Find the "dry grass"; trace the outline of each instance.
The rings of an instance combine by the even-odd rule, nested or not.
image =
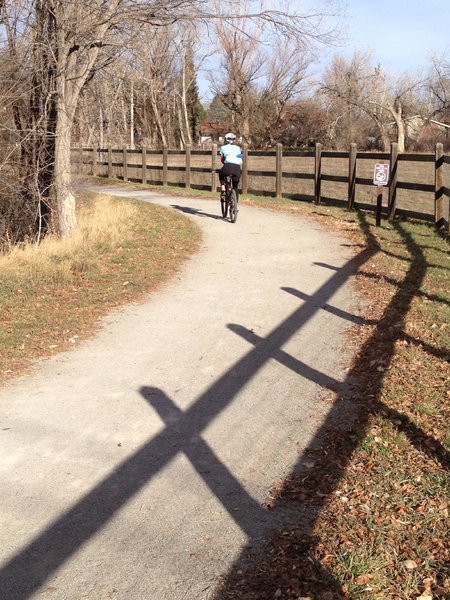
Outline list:
[[[198,228],[184,216],[157,206],[87,193],[79,194],[79,228],[69,240],[48,237],[40,245],[30,244],[14,248],[7,254],[0,257],[1,280],[0,285],[0,350],[0,380],[15,376],[30,365],[35,358],[44,357],[68,348],[94,331],[101,317],[114,307],[138,299],[145,293],[155,288],[174,274],[186,258],[197,248],[200,237]]]
[[[3,285],[12,291],[26,287],[49,286],[60,286],[71,282],[80,273],[88,273],[96,269],[96,254],[111,251],[125,238],[129,237],[132,230],[137,210],[135,206],[122,202],[118,202],[107,196],[101,196],[93,203],[85,203],[80,212],[77,230],[70,238],[64,239],[54,236],[49,236],[40,243],[28,243],[11,247],[8,252],[0,257],[0,268],[3,278]]]

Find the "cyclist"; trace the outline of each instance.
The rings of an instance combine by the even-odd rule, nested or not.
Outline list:
[[[221,160],[223,164],[222,168],[218,171],[221,187],[221,191],[225,191],[225,178],[228,174],[232,176],[233,188],[237,189],[241,175],[242,158],[243,156],[241,149],[238,145],[235,145],[236,136],[232,133],[227,133],[225,136],[225,144],[220,149]]]

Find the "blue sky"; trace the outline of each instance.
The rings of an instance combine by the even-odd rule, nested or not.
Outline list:
[[[321,67],[335,54],[350,57],[355,50],[371,50],[374,65],[379,63],[384,71],[391,75],[396,75],[408,71],[414,74],[427,69],[427,59],[432,52],[437,55],[445,53],[450,60],[450,0],[336,0],[346,7],[346,16],[341,18],[340,23],[346,42],[331,48],[323,48],[318,52],[322,63],[313,69],[316,74],[320,73]],[[198,79],[200,92],[204,100],[210,99],[209,85],[201,73]],[[272,0],[272,7],[276,9],[278,0]],[[293,0],[301,5],[305,0]],[[214,64],[214,58],[208,64]]]
[[[347,5],[347,17],[343,23],[349,47],[336,49],[337,53],[351,54],[354,49],[373,49],[374,62],[380,62],[383,69],[393,74],[405,71],[414,71],[426,66],[429,52],[441,53],[446,49],[450,55],[450,0],[343,0]]]

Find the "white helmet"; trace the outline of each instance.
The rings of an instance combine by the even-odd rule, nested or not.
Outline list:
[[[229,142],[231,142],[235,141],[236,137],[233,133],[230,132],[225,135],[225,140]]]

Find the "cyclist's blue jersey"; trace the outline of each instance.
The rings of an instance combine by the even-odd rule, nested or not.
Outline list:
[[[241,166],[242,164],[242,154],[241,149],[239,146],[232,144],[226,144],[220,148],[220,153],[224,158],[224,164],[235,164]]]

